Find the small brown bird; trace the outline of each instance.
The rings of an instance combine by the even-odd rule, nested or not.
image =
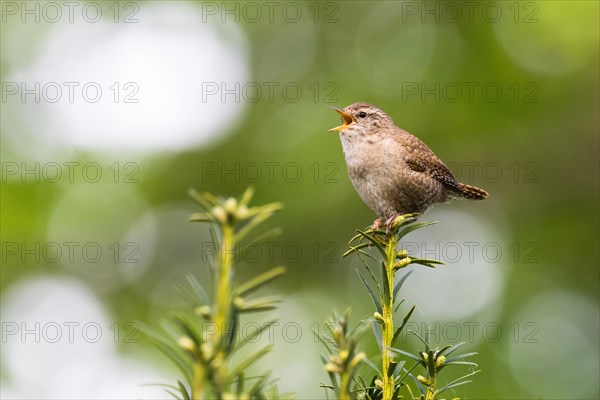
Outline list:
[[[432,151],[428,146],[415,136],[394,125],[392,119],[383,111],[370,104],[358,102],[341,109],[331,107],[341,115],[343,124],[328,131],[339,131],[350,179],[362,200],[381,217],[374,222],[375,230],[384,225],[388,228],[396,216],[409,213],[424,213],[432,204],[445,202],[454,198],[464,198],[472,200],[483,200],[489,195],[485,190],[458,182],[447,167]]]

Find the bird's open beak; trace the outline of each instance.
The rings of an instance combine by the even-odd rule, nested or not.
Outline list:
[[[341,131],[346,128],[353,123],[354,123],[354,121],[353,117],[349,114],[338,108],[334,107],[330,107],[330,108],[339,113],[342,117],[343,124],[337,127],[328,130],[328,132],[335,131]]]

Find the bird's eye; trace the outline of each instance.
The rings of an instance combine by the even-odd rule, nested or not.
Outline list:
[[[362,111],[359,113],[359,117],[361,118],[365,118],[367,114],[365,113],[367,112]]]

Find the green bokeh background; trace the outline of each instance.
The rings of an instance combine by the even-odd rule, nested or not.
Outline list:
[[[172,218],[159,220],[157,243],[139,243],[156,251],[147,269],[125,284],[114,284],[122,279],[118,268],[107,259],[104,265],[64,265],[8,257],[1,265],[1,291],[23,280],[50,275],[79,277],[102,299],[114,320],[157,322],[172,309],[183,308],[170,284],[183,281],[190,270],[206,277],[206,264],[197,261],[207,235],[204,227],[185,222],[185,215],[197,208],[185,193],[190,187],[225,195],[239,195],[250,184],[256,188],[255,204],[281,200],[286,208],[267,224],[284,229],[277,243],[297,243],[303,251],[299,260],[276,250],[274,259],[260,258],[260,262],[241,262],[240,276],[250,276],[276,264],[289,264],[289,273],[268,291],[283,294],[284,310],[302,310],[314,324],[324,320],[331,311],[351,305],[356,317],[369,314],[371,306],[354,273],[358,260],[340,257],[355,229],[368,225],[374,216],[355,193],[347,177],[339,139],[326,131],[340,120],[326,106],[343,106],[358,101],[368,101],[387,111],[398,125],[420,137],[468,183],[484,187],[492,196],[484,203],[457,202],[435,208],[458,210],[484,220],[506,244],[502,260],[503,280],[501,296],[493,301],[493,321],[505,329],[499,341],[477,340],[464,348],[479,353],[477,360],[483,372],[456,394],[474,398],[507,399],[540,398],[598,398],[599,202],[599,104],[598,1],[493,2],[504,14],[496,21],[481,16],[486,1],[476,7],[470,21],[464,3],[455,3],[464,14],[457,23],[445,2],[342,1],[299,4],[305,15],[297,24],[276,16],[274,22],[239,19],[238,27],[247,35],[251,82],[297,83],[304,90],[297,102],[288,100],[277,91],[274,100],[249,101],[242,116],[223,138],[206,146],[136,158],[138,184],[108,184],[89,192],[98,195],[81,207],[76,236],[111,241],[122,240],[128,228],[119,223],[130,190],[138,191],[155,211],[168,206]],[[51,216],[61,198],[89,184],[79,179],[74,184],[3,180],[1,194],[1,242],[46,243]],[[262,365],[274,369],[286,388],[299,392],[298,399],[322,395],[318,381],[327,381],[314,346],[296,352],[315,352],[312,364],[293,361],[279,350]],[[43,44],[43,29],[8,23],[2,29],[2,81],[16,72],[7,68],[5,57],[13,34],[26,33]],[[514,342],[510,326],[527,322],[536,323],[538,343]],[[79,162],[128,160],[127,155],[81,151],[76,151],[72,159]],[[167,362],[146,345],[124,345],[120,350],[134,354],[148,351],[158,367],[172,372]],[[2,162],[21,162],[4,138],[15,133],[2,124]],[[294,163],[303,174],[296,183],[281,167]],[[489,322],[485,309],[462,321]],[[446,299],[431,292],[427,300],[444,308]],[[240,167],[238,174],[221,174],[223,165]],[[249,168],[255,165],[263,165],[261,177],[255,179]],[[264,163],[278,162],[271,180]],[[532,358],[528,361],[510,361],[519,352]],[[156,296],[174,297],[163,303],[149,300]],[[466,163],[475,163],[473,176],[468,176]],[[472,287],[464,286],[459,293],[468,298]],[[466,92],[467,84],[475,87],[472,100]],[[496,102],[493,90],[497,86],[503,89]],[[368,352],[375,352],[371,340],[364,343]],[[319,376],[315,382],[302,381],[304,376]],[[515,242],[520,250],[518,257],[509,246]],[[425,6],[436,14],[419,14]],[[426,314],[416,319],[433,324]],[[211,18],[209,22],[219,26],[219,18]],[[461,231],[461,225],[445,228]],[[435,281],[436,271],[426,275]],[[456,86],[463,92],[455,97]]]

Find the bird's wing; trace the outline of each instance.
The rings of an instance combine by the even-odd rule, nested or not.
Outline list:
[[[420,157],[413,157],[409,156],[405,161],[409,168],[414,171],[427,174],[443,184],[454,188],[458,188],[458,183],[451,172],[440,160],[428,159],[425,161]]]
[[[414,171],[427,174],[443,184],[453,188],[458,188],[458,182],[448,168],[433,152],[426,144],[416,137],[405,131],[406,134],[404,138],[405,146],[406,150],[405,161],[408,167]]]

